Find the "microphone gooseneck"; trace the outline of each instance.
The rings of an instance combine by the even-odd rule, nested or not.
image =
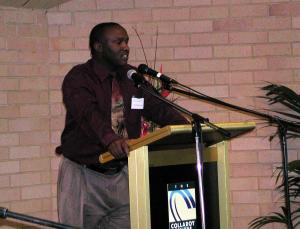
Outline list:
[[[179,83],[175,80],[159,72],[155,71],[155,70],[150,68],[146,65],[144,64],[140,64],[138,67],[138,71],[143,74],[146,74],[155,78],[157,78],[161,80],[163,82],[168,84],[171,83],[177,84]]]

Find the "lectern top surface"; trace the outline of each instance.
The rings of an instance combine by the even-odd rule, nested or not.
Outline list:
[[[170,125],[159,129],[154,131],[154,132],[140,138],[128,140],[128,144],[131,151],[140,148],[140,147],[148,145],[151,150],[157,147],[168,146],[174,146],[172,147],[180,146],[184,146],[194,144],[195,140],[194,135],[192,129],[192,125]],[[239,122],[237,123],[216,123],[215,125],[225,130],[230,133],[230,138],[226,137],[216,130],[209,127],[203,124],[201,130],[202,128],[203,143],[206,147],[210,146],[222,141],[231,139],[249,131],[255,128],[255,122]],[[100,155],[99,160],[102,164],[110,160],[114,159],[110,153],[106,151],[106,153]]]
[[[166,145],[173,145],[194,144],[195,140],[191,125],[170,125],[172,126],[167,126],[157,131],[155,136],[155,131],[153,134],[154,141],[149,144],[149,147],[153,146]],[[217,143],[226,140],[236,137],[251,130],[255,128],[255,122],[244,122],[240,123],[223,123],[215,124],[230,133],[230,137],[227,138],[221,133],[216,130],[209,127],[205,125],[202,126],[202,132],[203,142],[206,147]]]

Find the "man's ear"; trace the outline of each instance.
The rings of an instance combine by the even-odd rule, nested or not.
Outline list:
[[[98,52],[102,52],[103,48],[101,43],[99,42],[95,42],[93,45],[94,49]]]

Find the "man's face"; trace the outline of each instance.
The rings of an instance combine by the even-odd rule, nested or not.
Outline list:
[[[126,30],[120,27],[114,27],[110,28],[105,31],[104,38],[102,42],[102,58],[109,62],[111,64],[115,66],[118,66],[127,64],[128,60],[129,52],[129,48],[128,43],[129,39]]]

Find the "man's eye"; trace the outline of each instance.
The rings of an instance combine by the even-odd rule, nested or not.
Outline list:
[[[127,44],[128,44],[129,39],[117,39],[113,40],[110,40],[110,42],[120,45],[124,42]]]
[[[122,40],[118,40],[117,43],[119,45],[121,45],[124,41],[127,45],[128,43],[128,39],[120,39]]]
[[[122,42],[122,40],[111,40],[111,42],[117,44],[121,44]]]

